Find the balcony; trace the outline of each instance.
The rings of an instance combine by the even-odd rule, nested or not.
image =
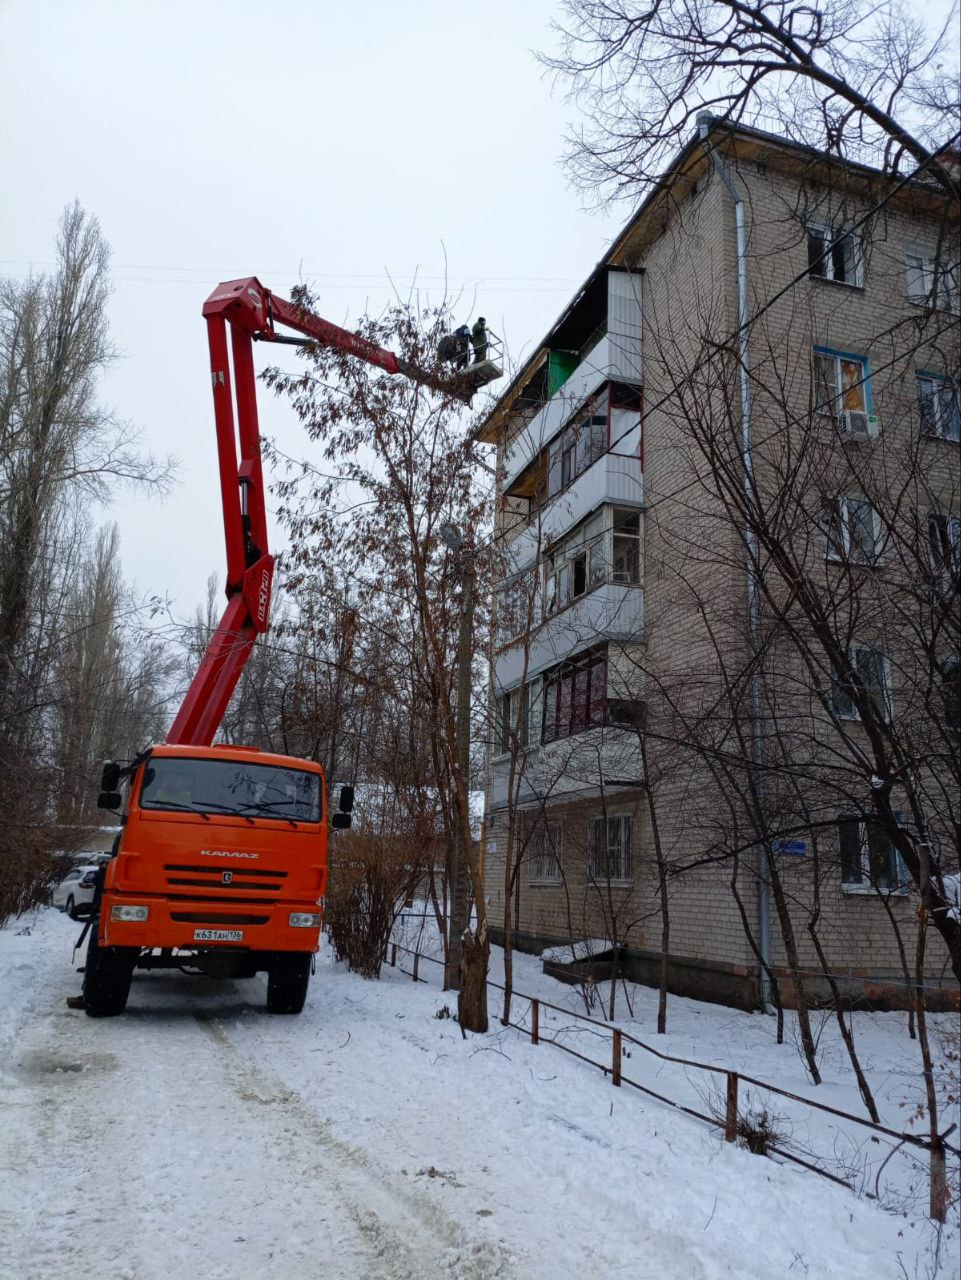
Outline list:
[[[588,351],[573,373],[540,409],[507,449],[503,489],[508,492],[527,468],[536,462],[543,450],[591,395],[607,382],[640,382],[641,370],[639,334],[630,341],[613,332],[608,332]]]
[[[516,761],[513,788],[515,804],[557,803],[568,797],[586,799],[601,792],[601,780],[642,780],[642,766],[639,742],[636,731],[610,727],[592,729],[574,737],[559,740],[530,749]],[[503,809],[508,803],[510,758],[503,756],[492,761],[489,809]]]
[[[545,621],[530,637],[526,676],[528,680],[579,651],[603,640],[625,643],[643,643],[643,589],[637,586],[608,582],[600,585]],[[519,642],[502,651],[496,659],[494,673],[496,689],[509,689],[517,685],[524,675],[524,642]]]
[[[538,514],[538,518],[508,543],[505,549],[505,577],[529,567],[536,561],[539,552],[603,504],[643,507],[643,476],[640,459],[636,452],[638,431],[635,435],[633,456],[623,452],[605,454],[545,506]],[[630,447],[632,439],[621,441],[621,447]]]

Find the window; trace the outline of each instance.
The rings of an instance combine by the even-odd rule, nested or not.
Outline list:
[[[843,817],[838,820],[842,886],[846,891],[899,890],[906,882],[901,862],[891,838],[877,822],[851,817]]]
[[[930,512],[927,517],[928,559],[931,569],[935,574],[949,578],[961,572],[961,518],[940,512]]]
[[[880,518],[870,502],[862,497],[841,497],[833,499],[825,499],[822,508],[822,517],[826,546],[826,556],[831,559],[870,564],[877,562],[880,546]]]
[[[812,223],[807,228],[809,275],[841,283],[860,286],[863,281],[861,244],[858,236],[855,232],[846,233],[829,225]]]
[[[955,733],[961,733],[961,657],[956,655],[945,659],[940,664],[941,688],[944,710],[944,718],[946,726]]]
[[[961,411],[957,385],[953,380],[939,375],[922,372],[917,375],[918,398],[921,420],[926,431],[943,439],[958,442],[961,438]]]
[[[640,583],[640,545],[639,514],[635,511],[615,510],[613,521],[611,580],[615,583],[636,585]]]
[[[631,815],[622,814],[590,819],[589,826],[588,870],[590,878],[596,882],[628,884],[632,881],[633,873],[632,854],[633,820]]]
[[[502,645],[526,633],[533,618],[533,605],[531,593],[535,586],[529,573],[525,573],[500,589],[498,600],[498,641]]]
[[[528,846],[529,883],[533,885],[540,884],[558,884],[562,882],[561,856],[562,840],[562,824],[557,822],[548,823],[540,822],[532,834]]]
[[[568,486],[576,477],[586,470],[606,452],[608,444],[608,393],[606,389],[599,395],[594,397],[563,430],[550,446],[548,469],[548,497],[552,497]]]
[[[941,694],[944,705],[944,722],[952,732],[961,733],[961,658],[956,654],[951,658],[943,658],[941,664]]]
[[[838,719],[856,720],[861,718],[857,703],[857,693],[855,677],[882,717],[888,719],[891,713],[888,660],[880,651],[865,649],[853,649],[849,655],[850,669],[846,674],[832,673],[831,707]]]
[[[923,249],[909,248],[905,255],[907,276],[907,292],[909,300],[918,304],[955,312],[959,310],[959,278],[958,265],[942,259],[935,253]]]
[[[524,742],[524,746],[536,746],[541,744],[544,708],[544,684],[542,676],[537,676],[527,685],[527,701],[526,730]]]
[[[605,544],[604,515],[600,512],[586,522],[547,557],[545,573],[544,612],[546,617],[564,608],[604,580],[605,574],[604,551]]]
[[[606,719],[607,654],[606,648],[555,669],[544,677],[544,741],[567,737],[604,724]]]
[[[816,410],[836,417],[846,411],[872,413],[869,366],[866,357],[855,354],[838,352],[825,348],[815,348]]]
[[[497,698],[497,723],[496,748],[499,754],[508,754],[514,749],[516,736],[520,732],[519,746],[524,746],[523,738],[526,727],[526,705],[521,712],[519,726],[518,723],[518,713],[521,709],[520,704],[525,701],[523,690],[519,687],[503,693]]]

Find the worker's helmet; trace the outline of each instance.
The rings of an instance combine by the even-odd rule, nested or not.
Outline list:
[[[486,322],[485,318],[482,316],[478,318],[478,323],[483,324],[487,323]]]

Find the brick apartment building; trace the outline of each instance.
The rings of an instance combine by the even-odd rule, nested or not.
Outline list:
[[[754,556],[730,477],[751,475],[770,525],[822,601],[865,692],[885,704],[883,736],[915,745],[930,853],[943,873],[957,872],[959,450],[957,205],[922,175],[904,179],[762,132],[707,118],[485,419],[478,438],[497,447],[500,580],[487,815],[486,883],[495,930],[509,918],[516,944],[529,950],[584,937],[616,942],[633,977],[656,982],[664,923],[659,868],[667,885],[670,989],[752,1007],[771,990],[762,985],[765,956],[787,1004],[799,972],[816,999],[831,973],[846,995],[902,1004],[914,955],[918,897],[889,833],[871,818],[870,714],[863,725],[850,681],[791,639],[811,624],[768,540]],[[926,968],[934,1001],[957,999],[944,941],[931,929]],[[898,824],[919,812],[893,782]]]

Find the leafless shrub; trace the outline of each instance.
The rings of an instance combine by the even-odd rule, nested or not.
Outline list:
[[[787,1136],[785,1132],[783,1118],[763,1107],[755,1111],[747,1111],[738,1116],[736,1132],[739,1139],[753,1154],[768,1155],[773,1148],[781,1145]]]
[[[333,843],[326,918],[329,935],[338,959],[346,962],[351,970],[369,978],[379,978],[384,954],[395,920],[419,879],[422,869],[411,841],[399,836],[386,836],[365,832],[352,832],[338,837]]]

